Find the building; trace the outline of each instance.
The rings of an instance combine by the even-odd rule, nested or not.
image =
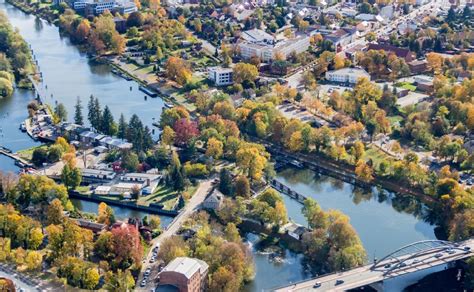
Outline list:
[[[301,240],[304,233],[305,233],[309,230],[308,229],[301,225],[291,222],[283,226],[283,229],[285,233],[297,240]]]
[[[401,48],[388,44],[376,44],[372,43],[367,47],[367,51],[372,50],[381,50],[386,52],[387,54],[392,53],[396,55],[398,57],[404,59],[407,63],[412,61],[415,60],[415,56],[409,49]]]
[[[82,169],[82,176],[84,181],[88,181],[105,180],[112,180],[114,179],[116,175],[114,172],[110,171],[93,169],[89,169],[85,168],[86,169]]]
[[[325,77],[327,81],[338,83],[346,83],[355,84],[359,78],[365,77],[366,78],[370,80],[370,75],[364,69],[358,68],[342,68],[342,69],[330,71],[327,71]]]
[[[99,15],[106,11],[106,10],[111,11],[112,11],[116,3],[115,0],[101,0],[97,1],[87,1],[85,4],[84,11],[85,15]]]
[[[177,257],[166,266],[160,273],[160,285],[157,290],[160,291],[160,286],[165,285],[170,285],[176,287],[181,292],[196,292],[205,291],[207,284],[208,264],[202,260],[186,257]]]
[[[279,55],[285,59],[291,52],[301,53],[307,50],[310,45],[310,36],[305,34],[292,38],[277,40],[271,35],[262,30],[254,29],[248,31],[243,32],[241,36],[241,40],[238,44],[238,48],[243,59],[249,59],[253,57],[258,57],[263,62],[269,62],[275,58],[275,56]]]
[[[233,84],[233,69],[231,68],[215,67],[211,67],[209,68],[208,69],[208,79],[212,81],[213,81],[216,86],[224,86]]]
[[[204,209],[218,211],[221,207],[223,202],[224,196],[219,190],[215,189],[214,189],[204,201],[202,204],[202,208]]]
[[[424,91],[427,92],[431,92],[433,89],[433,82],[434,78],[430,76],[424,75],[416,75],[418,76],[414,76],[414,81],[416,85],[418,90]]]
[[[106,230],[107,226],[104,224],[98,223],[83,219],[72,219],[79,227],[87,229],[92,231],[95,233],[99,233],[105,230]]]
[[[99,186],[97,186],[94,191],[94,194],[99,195],[109,195],[109,194],[111,190],[111,186],[101,185]]]
[[[109,195],[113,195],[117,196],[122,195],[127,198],[130,198],[135,188],[138,188],[139,192],[139,197],[142,193],[143,184],[139,183],[120,182],[115,184],[111,186],[111,188],[109,192]]]
[[[428,62],[425,60],[415,60],[408,63],[407,64],[409,67],[411,74],[419,74],[428,71]]]
[[[119,13],[123,15],[132,13],[138,11],[136,5],[133,1],[121,0],[72,0],[69,4],[75,10],[79,12],[83,12],[85,16],[92,15],[99,15],[106,11],[115,12]],[[62,1],[58,0],[56,1]]]
[[[324,36],[324,39],[332,42],[335,47],[338,48],[344,47],[353,42],[355,38],[356,34],[356,29],[348,28],[342,28],[328,34]]]

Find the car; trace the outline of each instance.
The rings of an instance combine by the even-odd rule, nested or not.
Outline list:
[[[151,269],[147,269],[144,273],[144,276],[149,276],[151,272]]]
[[[467,246],[466,245],[463,249],[466,251],[470,251],[471,248]]]
[[[407,266],[408,265],[404,262],[403,262],[401,263],[400,263],[399,267],[402,268]]]
[[[157,260],[153,257],[152,257],[149,262],[149,263],[153,263]]]
[[[413,260],[412,264],[416,264],[420,263],[420,260],[416,259],[414,260]]]
[[[449,254],[454,254],[456,251],[454,249],[450,248],[445,251]]]
[[[145,287],[147,282],[146,281],[145,279],[141,281],[140,285],[141,287]]]
[[[391,264],[388,264],[384,265],[384,268],[387,269],[391,267]]]
[[[440,254],[442,253],[438,253],[433,256],[436,258],[440,258],[444,255]]]
[[[336,280],[335,284],[336,286],[339,285],[343,284],[345,282],[343,280],[339,279],[337,280]]]
[[[317,288],[321,287],[322,283],[321,285],[321,282],[317,281],[319,282],[316,282],[313,286],[313,288]]]

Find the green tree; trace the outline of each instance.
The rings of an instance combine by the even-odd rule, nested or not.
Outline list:
[[[125,139],[127,136],[128,125],[123,114],[123,112],[120,116],[118,126],[118,132],[117,134],[119,139]]]
[[[57,117],[60,122],[63,122],[67,120],[67,111],[64,105],[65,104],[59,103],[55,106],[54,113],[56,117]]]
[[[225,195],[229,196],[233,194],[233,189],[234,191],[232,180],[232,176],[231,172],[227,169],[226,168],[222,168],[220,172],[219,187],[219,191]]]
[[[72,190],[79,186],[82,180],[82,175],[80,169],[76,167],[70,166],[69,163],[66,163],[63,168],[62,171],[61,175],[61,179],[65,186],[70,190]]]
[[[80,98],[78,96],[75,107],[75,111],[74,120],[75,124],[82,125],[84,124],[83,116],[82,111],[82,106]]]

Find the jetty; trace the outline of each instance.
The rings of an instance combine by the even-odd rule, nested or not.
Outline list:
[[[34,167],[30,162],[22,158],[17,154],[13,152],[9,149],[3,146],[0,146],[0,154],[5,156],[9,157],[14,160],[16,165],[23,168],[24,167]]]

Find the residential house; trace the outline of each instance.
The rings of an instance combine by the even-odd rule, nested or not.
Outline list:
[[[203,202],[202,204],[202,208],[205,209],[209,210],[218,211],[221,207],[223,202],[224,196],[219,190],[215,189],[214,189]]]
[[[301,225],[291,222],[288,223],[282,227],[284,232],[288,234],[290,236],[297,240],[301,240],[304,233],[308,232],[308,229]]]
[[[207,278],[209,266],[206,262],[198,259],[186,257],[177,257],[168,264],[160,273],[160,280],[158,290],[160,292],[160,286],[169,285],[175,287],[181,292],[198,292],[205,291],[207,287]]]
[[[434,78],[430,76],[424,75],[417,75],[413,77],[418,90],[424,91],[427,92],[431,92],[433,89],[433,82]]]

